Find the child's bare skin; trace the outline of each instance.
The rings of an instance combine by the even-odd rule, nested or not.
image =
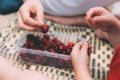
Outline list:
[[[97,7],[95,8],[90,9],[87,13],[86,19],[90,27],[94,28],[99,29],[102,31],[107,33],[108,37],[107,37],[109,41],[110,41],[114,48],[115,47],[120,43],[120,34],[119,36],[120,32],[120,21],[108,11],[105,9],[101,7]]]
[[[0,80],[51,80],[39,72],[33,71],[23,71],[14,67],[10,62],[6,60],[2,57],[0,55]]]
[[[73,48],[73,49],[71,53],[71,57],[74,69],[76,77],[76,80],[92,80],[92,78],[89,71],[89,59],[88,52],[91,52],[91,48],[93,48],[86,42],[80,42],[76,44]],[[90,51],[88,51],[89,48]]]
[[[100,30],[106,32],[100,35],[107,34],[104,36],[108,36],[106,37],[109,41],[110,39],[110,41],[114,47],[117,47],[118,44],[120,44],[120,23],[118,19],[111,14],[110,13],[109,11],[105,10],[106,9],[99,7],[94,8],[90,9],[87,13],[86,19],[88,23],[91,26],[89,27],[96,28],[99,32]],[[76,80],[92,80],[92,78],[90,74],[88,64],[89,66],[89,61],[87,53],[88,53],[88,49],[89,47],[87,42],[81,42],[77,44],[73,47],[72,53],[71,51],[71,56],[74,69],[76,76]]]
[[[109,41],[107,32],[104,32],[99,29],[96,29],[95,32],[96,36],[100,38],[100,39],[104,39]]]

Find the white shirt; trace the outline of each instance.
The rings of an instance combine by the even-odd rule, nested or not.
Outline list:
[[[84,14],[91,8],[94,7],[103,6],[107,6],[115,2],[116,1],[118,0],[41,0],[42,4],[43,4],[44,10],[45,12],[52,15],[63,16],[72,16]]]
[[[120,1],[119,1],[115,3],[114,2],[111,12],[115,15],[120,15]]]

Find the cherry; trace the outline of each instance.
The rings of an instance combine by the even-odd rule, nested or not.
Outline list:
[[[67,46],[66,46],[57,38],[53,38],[52,40],[48,34],[44,34],[42,38],[38,36],[35,36],[31,34],[28,34],[27,37],[26,43],[22,46],[20,47],[36,50],[41,50],[46,51],[44,50],[54,53],[58,53],[68,55],[70,55],[72,48],[74,45],[74,43],[72,42],[68,42]],[[43,61],[43,60],[41,61],[46,62],[49,60],[47,60],[48,58],[47,57],[41,58],[43,56],[39,57],[41,56],[37,57],[38,56],[34,55],[29,54],[22,52],[21,51],[20,56],[26,60],[28,60],[32,59],[37,62],[37,60],[43,59],[45,60]],[[65,64],[69,64],[68,63],[65,59],[64,62]],[[46,29],[48,28],[43,28]],[[53,55],[53,57],[52,60],[54,57]],[[45,25],[44,27],[46,27]],[[62,64],[61,62],[60,64]],[[90,50],[89,51],[90,53]]]
[[[34,60],[39,60],[40,59],[38,55],[35,55],[34,58]]]
[[[30,47],[34,46],[34,42],[32,41],[28,41],[27,43],[28,47]]]
[[[53,41],[57,47],[58,46],[62,43],[61,42],[60,40],[57,39],[59,38],[54,38]]]
[[[47,39],[43,38],[41,39],[42,43],[46,43],[47,41]]]
[[[74,43],[72,42],[68,42],[68,43],[67,47],[72,48],[74,45]]]
[[[43,25],[42,27],[41,25],[41,32],[46,33],[48,32],[49,27],[47,25]]]
[[[44,34],[43,38],[47,39],[48,41],[49,39],[49,35],[48,34]]]
[[[50,48],[55,49],[53,50],[57,51],[57,47],[55,43],[52,41],[51,40],[51,44]]]
[[[65,52],[66,50],[66,55],[70,55],[70,54],[72,50],[72,48],[65,47],[67,48],[66,49]]]
[[[48,49],[51,45],[51,42],[49,40],[47,41],[46,41],[45,45]]]
[[[40,50],[40,46],[36,46],[38,45],[34,46],[33,50]]]
[[[48,47],[44,46],[42,48],[43,51],[47,50],[47,48]]]
[[[62,53],[64,49],[64,45],[63,44],[59,44],[58,47],[57,51],[58,53]]]
[[[50,48],[49,51],[53,53],[57,53],[56,52],[54,49]]]
[[[58,38],[54,38],[53,41],[54,42],[58,42],[59,41]]]
[[[20,56],[26,56],[26,53],[24,52],[20,52]]]
[[[56,46],[57,45],[53,42],[51,42],[51,48],[55,48]]]

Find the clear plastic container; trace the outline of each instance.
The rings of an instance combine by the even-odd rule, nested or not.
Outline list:
[[[60,68],[72,68],[71,58],[70,55],[68,55],[57,53],[50,52],[45,50],[43,51],[39,50],[35,50],[22,47],[26,42],[27,36],[29,34],[33,34],[35,36],[39,36],[39,38],[42,38],[43,34],[38,32],[25,32],[25,33],[18,41],[16,45],[16,49],[19,51],[21,59],[24,61],[33,62],[31,63],[36,63],[44,65],[52,66]],[[76,36],[70,35],[68,35],[64,33],[57,33],[49,32],[47,33],[50,37],[50,39],[52,39],[56,37],[63,43],[66,45],[68,42],[74,42],[74,43],[85,40],[84,38]]]

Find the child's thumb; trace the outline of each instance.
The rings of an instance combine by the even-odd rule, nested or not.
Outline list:
[[[82,53],[87,54],[88,52],[88,43],[86,42],[85,41],[81,49],[81,51]]]

